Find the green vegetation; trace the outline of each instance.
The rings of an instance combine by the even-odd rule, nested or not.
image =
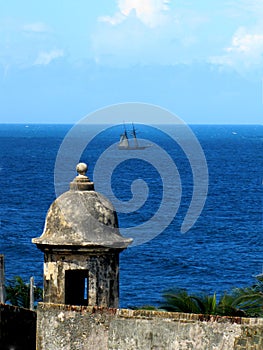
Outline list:
[[[201,294],[189,294],[185,289],[175,288],[170,289],[163,292],[163,299],[159,307],[149,305],[145,305],[140,307],[132,307],[132,309],[136,309],[177,312],[190,313],[208,315],[243,317],[263,317],[263,277],[256,277],[256,282],[252,286],[243,288],[235,288],[230,292],[225,294],[220,297],[217,297],[215,292],[213,295]]]
[[[21,277],[19,276],[15,276],[12,280],[8,281],[7,285],[5,286],[6,298],[6,302],[10,303],[12,305],[27,308],[29,308],[30,302],[30,288],[29,284],[25,283]],[[42,299],[42,289],[38,287],[34,287],[34,298],[35,302],[43,300]]]
[[[186,290],[180,289],[173,289],[166,291],[163,295],[165,303],[161,304],[161,309],[168,311],[182,312],[186,313],[209,314],[216,314],[217,310],[216,295],[214,294],[213,296],[203,295],[198,296],[196,295],[190,295]]]
[[[179,312],[200,314],[209,315],[234,316],[251,317],[263,317],[263,282],[261,279],[257,279],[256,283],[250,287],[233,289],[230,293],[226,293],[217,300],[216,295],[200,295],[188,294],[187,290],[179,289],[171,289],[163,293],[163,298],[164,300],[160,307],[162,310]]]

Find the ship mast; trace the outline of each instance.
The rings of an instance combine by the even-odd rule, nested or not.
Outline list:
[[[136,134],[136,131],[134,127],[134,124],[132,123],[133,128],[132,135],[133,133],[135,147],[138,148],[139,146]]]

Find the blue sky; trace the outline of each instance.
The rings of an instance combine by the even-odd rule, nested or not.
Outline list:
[[[0,123],[12,122],[25,123],[74,123],[93,111],[108,105],[127,102],[140,102],[154,104],[169,110],[188,123],[262,123],[263,110],[262,93],[263,59],[263,0],[224,0],[220,1],[210,0],[101,0],[97,1],[77,0],[38,0],[12,0],[6,1],[0,0]]]

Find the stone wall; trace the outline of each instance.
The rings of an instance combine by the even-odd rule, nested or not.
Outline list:
[[[36,350],[36,312],[25,309],[12,306],[8,305],[0,304],[0,350]]]
[[[190,349],[197,350],[263,350],[263,319],[254,319],[223,317],[206,317],[199,315],[163,312],[139,310],[109,309],[86,307],[77,307],[62,305],[40,303],[38,307],[37,334],[37,350],[44,350],[85,350],[89,349],[94,350],[182,350]]]

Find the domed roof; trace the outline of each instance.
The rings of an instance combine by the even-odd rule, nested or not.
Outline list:
[[[95,247],[114,248],[125,249],[132,241],[132,239],[122,237],[119,231],[117,215],[110,201],[101,194],[94,190],[94,185],[85,174],[87,170],[87,166],[84,162],[77,165],[77,170],[79,174],[70,185],[70,190],[64,193],[55,200],[50,207],[47,214],[43,234],[38,238],[34,238],[31,242],[41,246],[61,246]]]

